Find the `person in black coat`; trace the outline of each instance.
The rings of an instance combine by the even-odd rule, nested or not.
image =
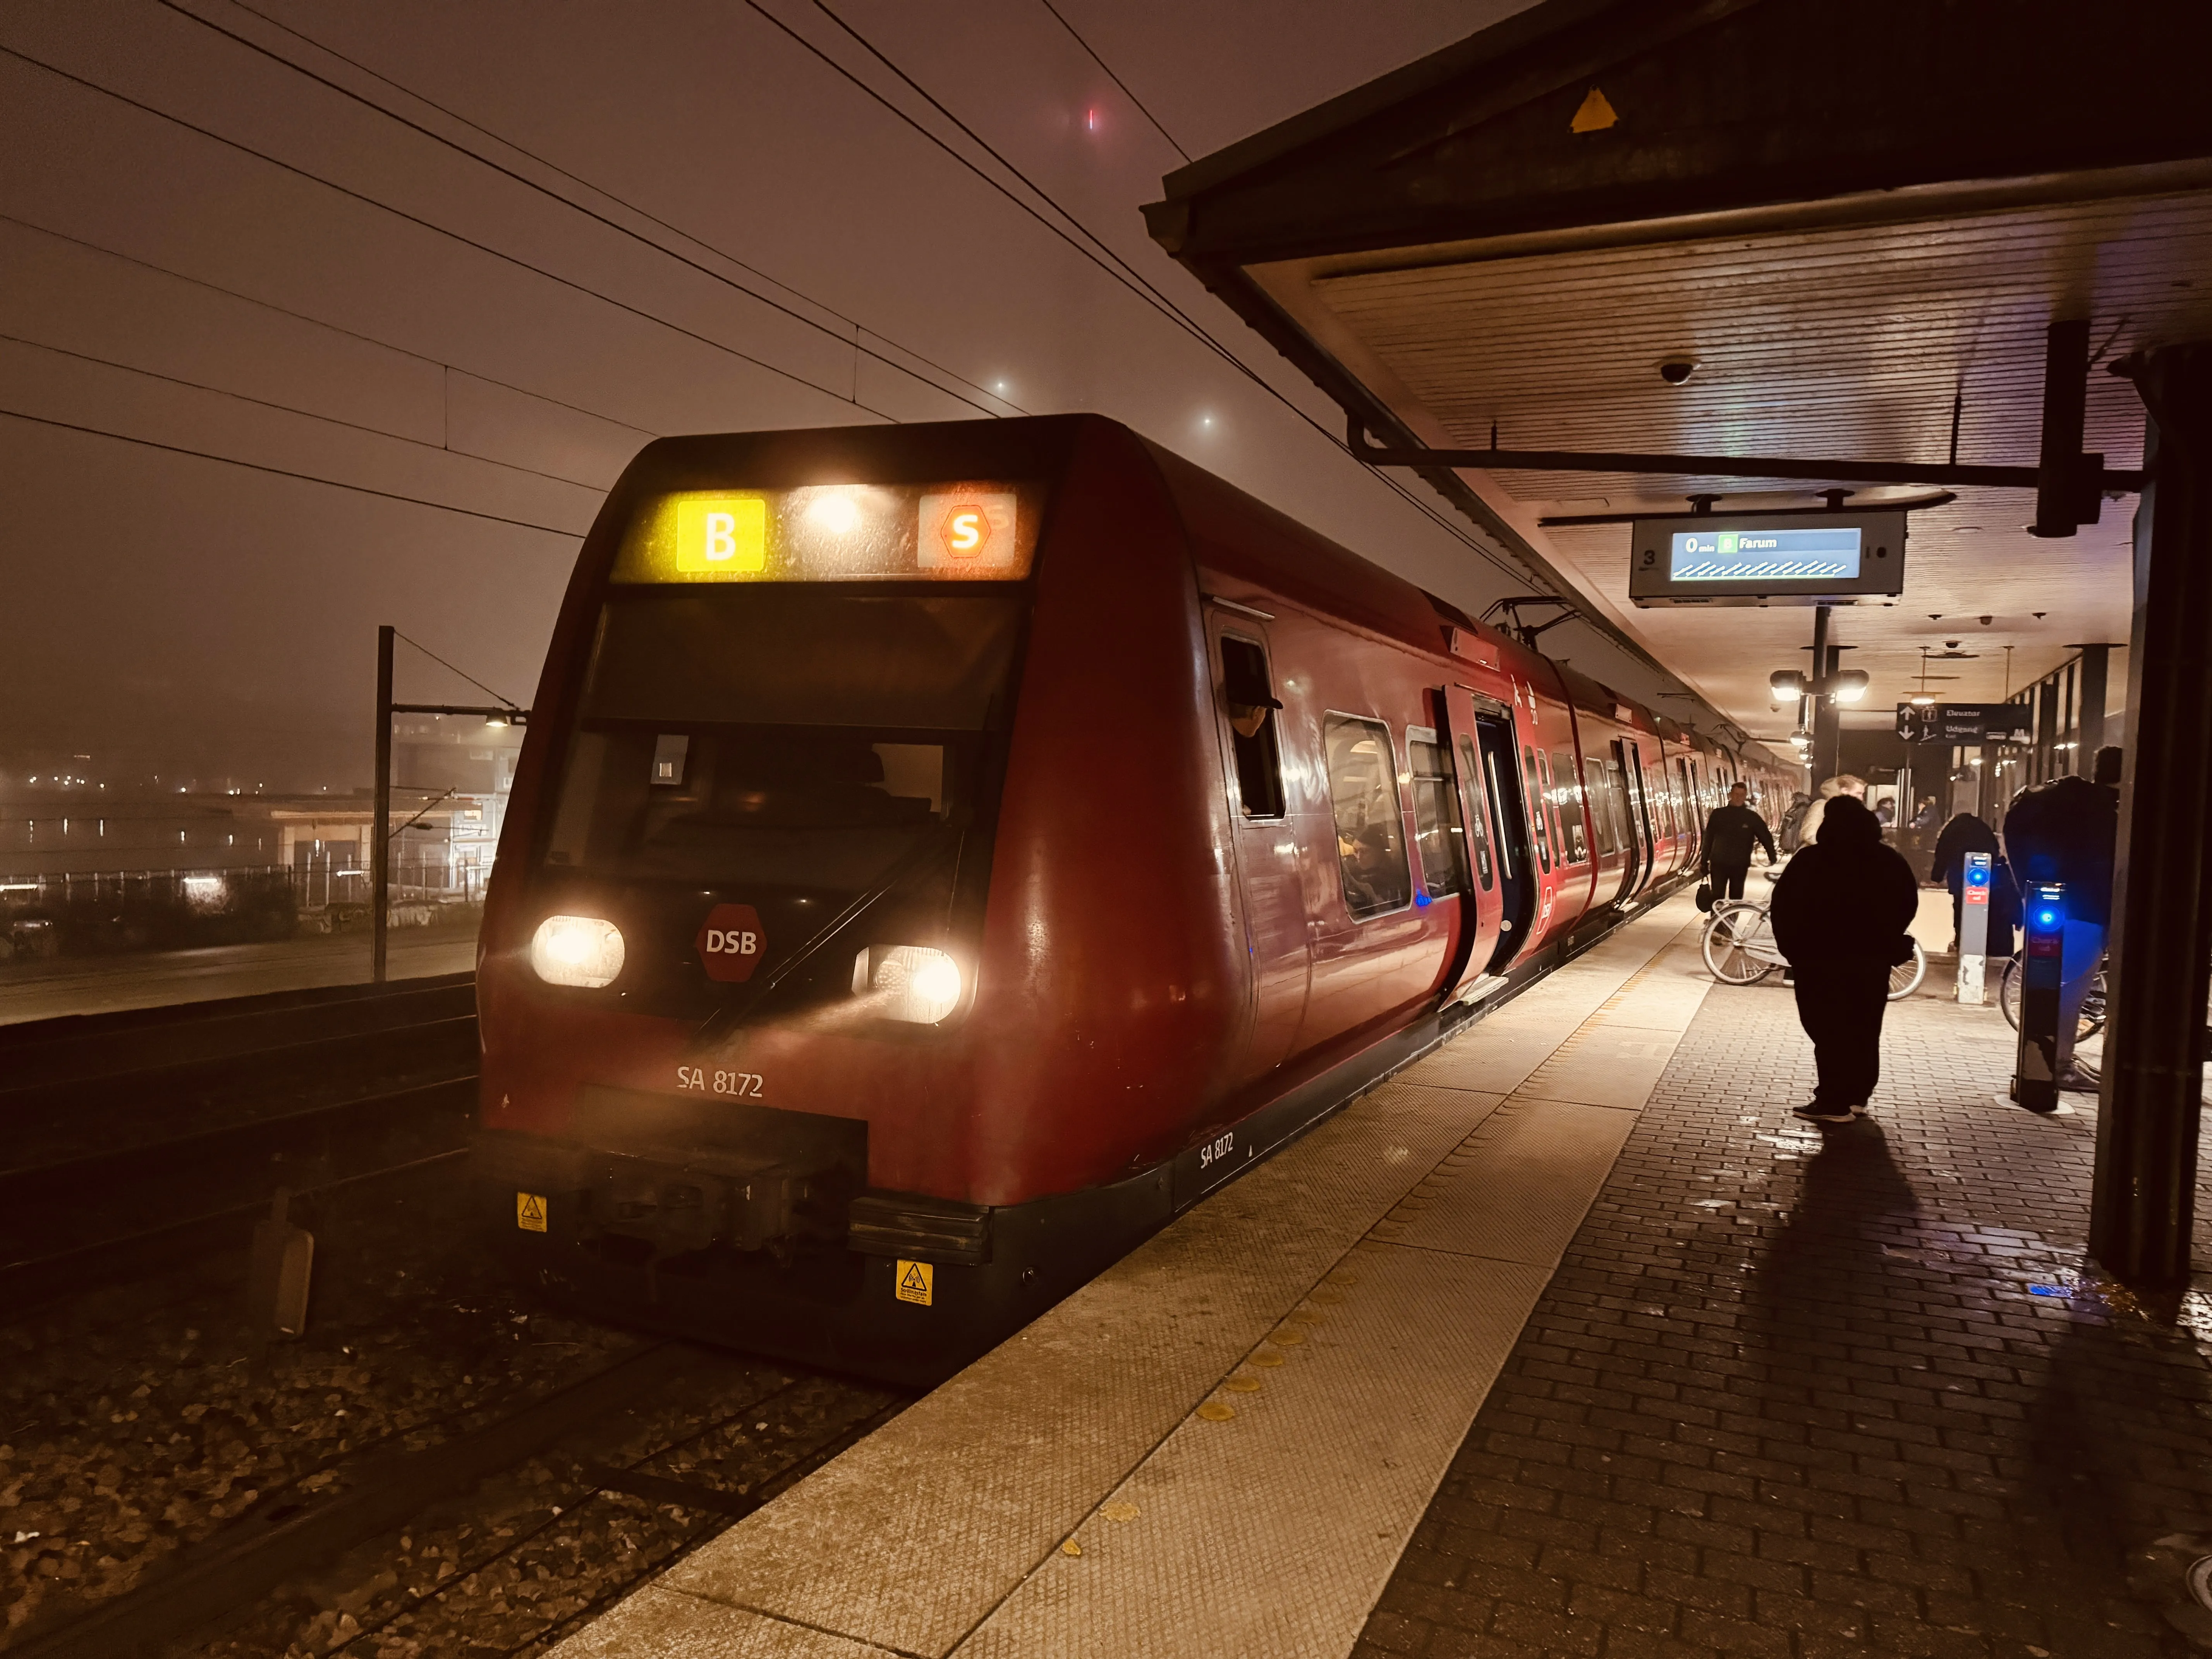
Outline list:
[[[2056,1064],[2062,1079],[2068,1074],[2081,1006],[2103,959],[2110,922],[2116,858],[2117,790],[2080,776],[2064,775],[2025,789],[2014,799],[2004,821],[2004,842],[2014,866],[2026,884],[2058,883],[2064,889],[2059,1026]]]
[[[1776,884],[1769,911],[1777,947],[1792,966],[1800,1022],[1814,1045],[1818,1081],[1814,1099],[1796,1115],[1825,1123],[1847,1122],[1865,1109],[1879,1077],[1879,1042],[1893,968],[1912,956],[1909,929],[1918,908],[1918,884],[1905,858],[1881,842],[1880,826],[1862,801],[1841,794],[1828,801],[1815,844],[1796,854]]]
[[[2017,886],[1994,830],[1976,815],[1960,812],[1943,825],[1933,854],[1929,881],[1946,884],[1953,899],[1954,952],[1959,948],[1966,854],[1980,852],[1991,855],[1991,873],[1987,924],[1986,956],[2005,959],[2015,955],[2014,933],[2021,912]]]
[[[1702,862],[1711,877],[1714,899],[1742,898],[1754,845],[1763,846],[1770,866],[1778,860],[1775,842],[1763,818],[1747,806],[1747,786],[1739,782],[1731,787],[1726,805],[1713,810],[1707,819],[1702,842]]]

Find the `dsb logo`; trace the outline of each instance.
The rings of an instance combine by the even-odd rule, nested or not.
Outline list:
[[[706,916],[694,943],[708,976],[720,982],[738,982],[749,979],[765,951],[765,933],[755,908],[748,904],[720,904]]]

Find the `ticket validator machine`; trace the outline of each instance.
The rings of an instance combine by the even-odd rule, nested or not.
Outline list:
[[[1993,858],[1987,853],[1968,853],[1965,856],[1959,924],[1956,999],[1960,1004],[1980,1005],[1985,1001],[1985,971]]]
[[[2021,960],[2019,1041],[2012,1097],[2027,1109],[2047,1114],[2058,1106],[2058,1035],[2065,927],[2065,893],[2062,884],[2037,883],[2027,888],[2026,944]]]

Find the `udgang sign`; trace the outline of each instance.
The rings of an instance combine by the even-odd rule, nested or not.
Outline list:
[[[1906,742],[1960,744],[2027,741],[2033,732],[2033,711],[2027,703],[2000,703],[1897,704],[1897,734]]]

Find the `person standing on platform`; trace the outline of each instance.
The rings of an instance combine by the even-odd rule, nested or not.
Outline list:
[[[2062,952],[2057,1065],[2061,1082],[2084,1087],[2077,1073],[2069,1079],[2074,1039],[2082,1001],[2103,959],[2111,912],[2117,837],[2117,789],[2087,779],[2066,775],[2023,790],[2014,798],[2004,820],[2004,844],[2021,884],[2056,883],[2063,885],[2065,921]]]
[[[1818,1080],[1814,1097],[1795,1115],[1821,1123],[1846,1123],[1865,1110],[1879,1077],[1880,1037],[1893,967],[1911,958],[1912,944],[1908,930],[1917,911],[1918,884],[1905,858],[1882,842],[1875,817],[1856,796],[1838,793],[1829,799],[1816,842],[1795,856],[1777,882],[1770,908],[1776,946],[1792,966],[1800,1022],[1814,1047]]]
[[[1799,830],[1800,847],[1817,843],[1820,826],[1829,802],[1840,796],[1848,796],[1863,801],[1867,786],[1863,780],[1852,775],[1839,775],[1826,781],[1819,786],[1819,798],[1814,800],[1801,823]]]
[[[1764,847],[1769,866],[1778,862],[1777,847],[1765,820],[1747,805],[1747,787],[1740,781],[1731,787],[1726,804],[1711,811],[1704,830],[1702,866],[1711,879],[1714,900],[1742,898],[1754,845]]]
[[[1996,833],[1975,814],[1960,812],[1943,826],[1934,852],[1929,880],[1947,886],[1953,901],[1954,954],[1960,939],[1966,854],[1983,852],[1991,857],[1986,956],[2008,959],[2015,954],[2014,932],[2020,918],[2020,895]]]

